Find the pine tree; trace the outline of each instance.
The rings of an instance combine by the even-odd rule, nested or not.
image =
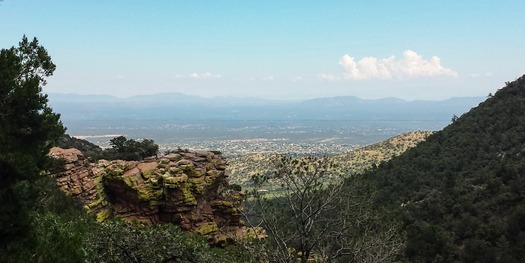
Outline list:
[[[56,67],[44,47],[40,46],[36,37],[30,42],[25,35],[18,46],[0,50],[0,211],[2,211],[0,218],[0,261],[13,244],[16,239],[22,239],[27,231],[27,217],[21,208],[26,200],[21,200],[21,196],[27,196],[17,190],[16,185],[22,182],[34,179],[45,166],[47,162],[47,154],[50,148],[66,130],[60,121],[60,115],[53,112],[48,105],[47,95],[42,94],[42,88],[46,83],[46,78],[52,75]]]

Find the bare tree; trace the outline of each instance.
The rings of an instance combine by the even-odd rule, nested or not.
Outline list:
[[[268,251],[266,255],[270,262],[295,262],[299,259],[302,263],[312,260],[316,262],[387,262],[400,252],[403,242],[392,226],[384,227],[384,222],[380,222],[380,218],[373,213],[371,207],[371,196],[358,193],[357,189],[359,185],[344,184],[341,180],[335,180],[329,174],[332,164],[328,158],[295,159],[287,157],[283,157],[276,162],[277,172],[276,178],[281,181],[282,191],[277,193],[259,193],[254,190],[256,213],[249,209],[246,220],[250,224],[264,227],[268,235]]]

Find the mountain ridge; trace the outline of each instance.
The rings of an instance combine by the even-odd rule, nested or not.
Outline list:
[[[190,95],[179,92],[164,92],[148,94],[140,94],[127,97],[120,97],[112,95],[92,93],[92,94],[67,93],[53,92],[46,93],[51,100],[64,101],[75,101],[79,98],[88,99],[102,99],[104,98],[109,100],[122,101],[132,101],[147,98],[145,99],[153,98],[157,99],[178,97],[186,99],[187,98],[199,99],[204,101],[217,100],[236,100],[240,101],[245,100],[255,100],[276,103],[301,103],[310,101],[352,99],[360,101],[386,101],[390,100],[404,102],[412,102],[416,101],[433,102],[445,101],[459,99],[481,99],[486,97],[480,96],[464,96],[452,97],[444,99],[438,99],[434,100],[430,99],[424,99],[408,100],[396,97],[385,97],[369,99],[359,97],[351,95],[327,96],[317,97],[305,99],[272,99],[256,97],[244,96],[239,97],[235,96],[221,96],[205,97],[194,95]]]
[[[179,93],[167,93],[135,96],[127,98],[120,98],[104,95],[87,95],[55,94],[51,93],[49,97],[49,103],[56,111],[61,112],[63,120],[127,119],[186,119],[215,120],[220,119],[243,120],[418,120],[450,120],[453,115],[460,115],[484,99],[480,97],[465,97],[436,101],[407,101],[395,98],[387,98],[371,100],[348,96],[317,98],[308,100],[286,101],[246,98],[222,97],[206,98],[186,95]]]

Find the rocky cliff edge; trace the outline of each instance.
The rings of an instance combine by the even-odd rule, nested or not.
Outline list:
[[[225,170],[226,162],[220,156],[210,152],[179,152],[140,161],[125,161],[119,160],[111,161],[101,160],[95,163],[89,163],[78,149],[64,149],[56,147],[51,149],[49,156],[62,161],[63,168],[52,174],[61,190],[81,201],[90,212],[96,214],[97,220],[102,221],[114,218],[148,224],[171,223],[178,225],[183,229],[206,236],[211,243],[220,244],[239,238],[259,237],[265,234],[260,230],[244,227],[241,218],[241,193],[229,187]]]

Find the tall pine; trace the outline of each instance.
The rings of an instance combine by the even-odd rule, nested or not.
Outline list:
[[[9,252],[16,250],[17,240],[24,240],[30,230],[26,211],[23,208],[32,201],[26,199],[31,195],[20,190],[18,186],[22,184],[30,184],[45,166],[47,162],[47,154],[52,144],[56,142],[65,129],[60,120],[60,115],[53,112],[48,105],[47,95],[42,94],[42,88],[46,83],[46,78],[52,75],[56,67],[45,48],[41,46],[35,37],[31,42],[25,35],[18,46],[0,50],[0,212],[0,262],[4,259]]]

